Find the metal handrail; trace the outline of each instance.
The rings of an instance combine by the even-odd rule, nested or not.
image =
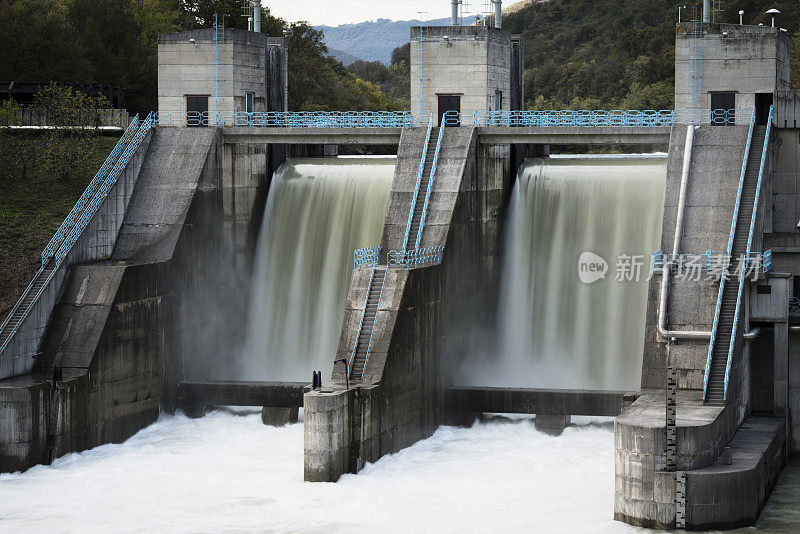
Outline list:
[[[133,153],[137,149],[145,135],[152,127],[153,120],[151,112],[143,122],[130,144],[126,148],[112,171],[94,196],[91,202],[67,238],[59,249],[56,255],[58,263],[64,258],[96,212],[102,202],[106,197],[110,189],[116,182],[119,176],[124,169]]]
[[[375,316],[371,330],[366,353],[365,354],[364,362],[361,373],[360,379],[363,381],[363,379],[368,359],[369,354],[371,349],[371,344],[374,333],[375,327],[375,321],[377,321],[377,314],[379,310],[383,290],[388,272],[388,267],[387,270],[384,274],[375,312],[376,316]],[[364,315],[366,314],[366,304],[365,306]],[[362,319],[363,322],[363,316]]]
[[[741,169],[737,193],[726,252],[726,256],[729,260],[731,256],[736,226],[738,218],[745,175],[750,152],[755,121],[755,106],[751,112],[751,117],[748,135]],[[719,318],[726,279],[727,264],[720,278],[720,285],[718,293],[713,324],[710,338],[703,384],[703,399],[705,402],[707,395],[707,389],[711,366],[713,350],[718,327]]]
[[[450,126],[462,125],[480,127],[657,127],[668,127],[678,124],[734,124],[737,118],[753,120],[754,110],[750,108],[712,110],[708,109],[649,110],[565,110],[495,111],[451,112],[450,117],[446,118],[445,123]]]
[[[418,126],[423,126],[431,116],[431,112],[389,111],[352,111],[342,112],[338,111],[322,112],[255,112],[233,111],[206,112],[192,111],[157,111],[155,115],[156,126],[212,126],[235,127],[287,127],[320,128],[400,128]]]
[[[390,267],[405,268],[411,269],[440,262],[444,247],[443,245],[421,248],[410,250],[390,250],[387,254],[387,265]]]
[[[415,207],[419,193],[422,178],[428,149],[433,125],[433,119],[432,114],[428,111],[428,124],[426,138],[423,149],[414,192],[412,200],[403,243],[403,250],[406,249],[409,237]]]
[[[83,210],[86,204],[92,197],[96,189],[104,178],[108,170],[114,163],[120,153],[137,130],[139,123],[139,117],[137,113],[131,121],[124,133],[81,196],[41,254],[42,262],[42,268],[54,253],[64,237],[74,224]]]
[[[358,328],[356,332],[356,336],[351,354],[350,362],[347,366],[347,377],[349,377],[352,371],[352,367],[355,363],[355,356],[361,331],[366,313],[370,289],[375,276],[377,266],[372,267],[372,272],[369,283],[367,287],[367,291],[365,299],[364,309],[362,312]]]
[[[371,266],[373,267],[377,265],[379,261],[379,254],[381,249],[381,245],[374,245],[374,246],[357,249],[354,252],[354,268],[359,267],[367,267]]]
[[[752,120],[754,113],[753,108],[735,108],[729,109],[627,110],[557,110],[448,112],[442,122],[448,126],[521,127],[668,127],[677,124],[732,124],[737,121]],[[426,125],[426,121],[432,122],[431,111],[410,112],[405,111],[254,112],[236,111],[166,111],[155,112],[156,126],[274,127],[329,128],[401,128]]]
[[[107,194],[110,187],[116,183],[120,173],[125,167],[134,151],[138,148],[145,134],[153,127],[153,113],[150,113],[146,120],[142,122],[135,135],[120,156],[110,173],[103,182],[100,188],[94,194],[92,200],[59,248],[55,255],[56,264],[39,290],[27,307],[0,348],[1,355],[16,332],[55,274],[77,238],[86,226]],[[8,323],[13,311],[4,323],[3,328]],[[33,283],[33,281],[26,290],[26,294]],[[39,272],[43,270],[42,266]]]
[[[437,139],[433,161],[427,188],[424,204],[414,248],[418,249],[421,243],[422,235],[428,207],[431,192],[437,166],[438,159],[445,126],[444,121],[440,126]],[[445,113],[453,113],[449,111]]]
[[[771,130],[773,114],[773,105],[770,108],[763,145],[759,171],[749,232],[746,253],[746,258],[750,255],[759,201],[760,192]],[[727,394],[728,384],[739,319],[741,309],[741,305],[746,269],[740,269],[739,285],[736,306],[726,367],[723,395],[723,399],[727,400]]]

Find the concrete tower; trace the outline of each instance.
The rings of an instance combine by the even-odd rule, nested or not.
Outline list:
[[[159,35],[158,46],[158,112],[215,111],[233,112],[238,111],[284,111],[288,109],[287,92],[287,80],[286,39],[238,29],[225,29],[218,61],[215,57],[216,46],[214,29],[199,30]],[[215,99],[220,76],[222,100]]]
[[[520,36],[514,36],[501,29],[485,26],[448,26],[444,27],[411,27],[411,112],[428,110],[440,118],[446,110],[455,110],[466,114],[476,111],[519,110],[523,108],[523,44]]]
[[[675,87],[675,109],[749,109],[756,105],[760,124],[765,122],[774,93],[789,90],[789,38],[785,33],[774,27],[707,23],[700,24],[684,23],[679,26],[676,36]],[[749,123],[749,117],[736,117],[736,123]]]

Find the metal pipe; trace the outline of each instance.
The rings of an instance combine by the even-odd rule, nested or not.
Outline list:
[[[495,27],[499,29],[502,27],[502,0],[494,0],[495,23]]]
[[[669,276],[670,263],[666,262],[662,270],[662,276],[660,294],[658,330],[659,336],[668,340],[685,339],[710,339],[711,331],[687,331],[667,330],[666,326],[667,318],[667,306],[669,290]],[[673,245],[673,258],[679,254],[681,237],[684,220],[686,197],[686,192],[688,188],[688,181],[695,126],[688,125],[685,143],[680,193]]]
[[[704,0],[703,2],[702,17],[702,21],[705,23],[711,23],[711,0]]]
[[[461,0],[451,0],[451,26],[458,26],[458,7]]]
[[[757,327],[743,334],[743,338],[747,340],[751,340],[754,339],[759,336],[761,332],[761,327]]]
[[[260,1],[261,0],[252,2],[253,6],[253,31],[257,33],[261,33],[261,6]]]

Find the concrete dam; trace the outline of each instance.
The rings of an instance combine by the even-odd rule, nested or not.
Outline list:
[[[582,435],[606,444],[609,455],[588,454],[582,466],[601,465],[610,500],[602,514],[635,526],[664,529],[732,528],[755,524],[790,456],[797,450],[797,300],[800,274],[796,188],[800,175],[797,118],[800,96],[788,91],[788,39],[775,28],[704,24],[700,33],[687,23],[676,34],[675,111],[522,111],[520,39],[496,27],[412,28],[412,110],[405,112],[286,112],[286,42],[242,30],[202,30],[159,36],[159,110],[133,122],[43,254],[41,267],[0,330],[0,472],[22,471],[113,442],[129,448],[146,433],[169,432],[161,415],[181,411],[221,443],[244,427],[219,415],[236,407],[257,407],[268,429],[252,439],[279,444],[302,410],[302,435],[280,454],[302,456],[304,492],[331,482],[350,491],[383,462],[403,462],[425,442],[452,451],[464,425],[481,430],[481,460],[491,466],[493,450],[523,455],[475,422],[499,414],[536,415],[519,434],[535,433],[534,446],[581,461],[567,437],[582,416],[614,418],[613,429],[582,428]],[[229,46],[230,83],[217,94],[209,52]],[[487,75],[468,87],[453,72],[468,55]],[[703,77],[690,68],[697,40],[703,41]],[[731,71],[771,68],[772,76],[742,78]],[[209,70],[202,83],[189,76],[200,64]],[[758,47],[759,59],[735,53]],[[736,90],[734,106],[718,95]],[[198,104],[195,95],[219,94]],[[743,47],[723,46],[733,38]]]

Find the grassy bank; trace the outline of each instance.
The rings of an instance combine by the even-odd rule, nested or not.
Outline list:
[[[107,136],[89,137],[81,141],[83,151],[78,157],[70,157],[63,161],[54,160],[52,155],[62,153],[51,138],[33,135],[4,135],[0,146],[0,323],[4,320],[7,313],[27,286],[40,263],[40,254],[117,142],[119,137]]]

